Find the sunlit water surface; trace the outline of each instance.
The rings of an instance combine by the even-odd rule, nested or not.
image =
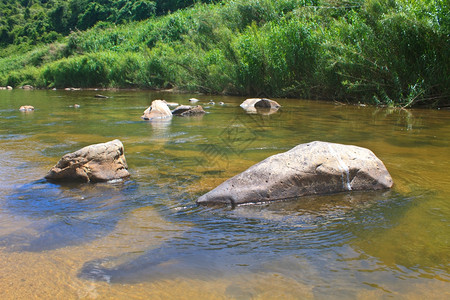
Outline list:
[[[139,117],[152,100],[159,99],[186,104],[192,95],[129,91],[103,91],[108,99],[93,98],[97,91],[0,91],[0,299],[74,299],[78,298],[175,299],[317,299],[368,298],[449,299],[450,177],[450,111],[386,109],[299,100],[277,99],[283,108],[273,115],[247,115],[239,106],[244,98],[197,96],[208,113],[202,117],[174,118],[168,121],[148,122]],[[196,207],[195,201],[197,197],[264,158],[314,140],[351,144],[369,148],[385,163],[396,184],[391,191],[350,193],[298,199],[293,201],[225,208]],[[123,142],[131,177],[124,182],[59,185],[46,182],[42,177],[65,154],[91,144],[117,139]],[[37,107],[33,113],[20,113],[18,107],[28,104]],[[208,105],[211,98],[226,105]]]

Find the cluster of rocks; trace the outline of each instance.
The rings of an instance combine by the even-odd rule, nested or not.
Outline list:
[[[164,100],[154,100],[151,105],[151,106],[146,109],[143,114],[141,118],[145,120],[151,120],[169,118],[173,116],[183,116],[181,117],[190,116],[201,115],[206,113],[201,105],[192,106],[188,105],[178,105],[178,103],[171,103]],[[170,110],[169,106],[176,106],[175,110]]]
[[[30,90],[34,89],[34,87],[30,85],[25,85],[20,87],[21,89]],[[7,86],[3,87],[0,87],[0,90],[13,90],[13,87],[11,86]]]
[[[318,195],[354,191],[389,189],[393,186],[393,181],[384,164],[368,149],[355,146],[316,141],[311,143],[301,144],[286,152],[271,156],[253,166],[241,173],[227,180],[212,190],[197,199],[196,203],[201,205],[218,204],[237,205],[247,203],[255,203],[296,198],[311,195]],[[61,159],[48,173],[45,178],[52,181],[64,181],[99,182],[125,178],[130,176],[124,153],[123,143],[117,139],[109,142],[87,146],[75,152],[64,155]],[[173,116],[187,116],[200,115],[206,113],[201,106],[180,105],[162,100],[154,100],[151,105],[144,112],[142,119],[151,120],[169,118]],[[259,113],[259,109],[277,110],[281,107],[277,102],[267,99],[248,99],[240,105],[246,110]],[[169,106],[177,106],[172,111]]]

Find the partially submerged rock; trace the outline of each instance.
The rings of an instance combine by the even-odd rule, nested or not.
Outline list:
[[[299,145],[286,152],[272,156],[256,164],[245,171],[227,180],[211,191],[197,199],[197,204],[229,204],[233,205],[254,202],[262,202],[287,199],[310,195],[327,194],[350,191],[387,189],[393,186],[392,178],[382,162],[368,149],[355,146],[316,141]]]
[[[181,105],[174,109],[172,112],[173,115],[184,116],[188,116],[201,115],[206,113],[200,105],[194,106],[185,105]]]
[[[31,90],[35,88],[34,87],[30,85],[25,85],[20,88],[27,90]]]
[[[69,154],[64,155],[60,160],[48,173],[44,178],[54,181],[70,181],[93,182],[100,182],[124,178],[129,176],[128,168],[124,154],[124,147],[120,140],[117,139],[109,142],[91,145]]]
[[[32,106],[30,105],[23,105],[25,106],[21,106],[19,109],[20,111],[25,112],[30,112],[35,110],[36,109]]]
[[[271,114],[276,112],[281,106],[280,104],[273,100],[262,98],[252,98],[250,99],[246,99],[240,106],[248,113],[254,113]]]
[[[199,99],[195,98],[191,98],[190,97],[189,102],[194,103],[199,102]]]
[[[169,102],[165,100],[162,100],[170,107],[175,107],[179,106],[179,103],[171,102]]]
[[[141,118],[145,120],[159,119],[172,117],[172,113],[166,103],[162,100],[154,100],[151,105],[150,107],[145,110],[143,115]]]
[[[108,96],[100,94],[97,94],[93,97],[96,98],[100,98],[105,99],[110,98]]]

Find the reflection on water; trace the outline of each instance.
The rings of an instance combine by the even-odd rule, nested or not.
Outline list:
[[[107,184],[103,183],[97,185],[77,184],[61,186],[41,180],[29,184],[25,184],[6,197],[3,208],[15,215],[25,216],[34,222],[29,226],[14,231],[14,232],[0,238],[0,245],[8,249],[18,251],[39,251],[50,250],[71,245],[75,245],[95,239],[113,230],[118,220],[126,210],[130,210],[130,203],[126,201],[137,189],[132,181],[125,183],[120,182]],[[147,202],[142,201],[142,206]]]
[[[108,100],[94,99],[95,91],[6,91],[0,95],[0,249],[0,295],[1,299],[24,298],[231,298],[235,299],[312,298],[448,298],[449,264],[449,170],[450,113],[445,111],[417,111],[351,106],[336,106],[328,103],[278,99],[282,109],[272,114],[246,114],[239,106],[243,99],[220,97],[214,100],[228,104],[205,106],[208,113],[200,118],[190,117],[150,122],[141,120],[140,115],[152,100],[164,98],[169,101],[188,105],[189,95],[136,92],[111,92]],[[198,196],[268,156],[314,140],[353,144],[371,149],[384,161],[395,182],[393,191],[357,192],[230,208],[197,207],[194,202]],[[130,180],[112,183],[90,184],[53,184],[41,179],[61,156],[90,144],[116,139],[122,140],[131,174]],[[21,114],[17,108],[24,104],[36,106],[34,114]],[[205,105],[211,98],[197,96]],[[74,110],[73,103],[80,103],[80,108]]]

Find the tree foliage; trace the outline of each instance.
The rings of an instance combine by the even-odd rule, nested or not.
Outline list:
[[[450,105],[450,41],[448,0],[226,0],[211,4],[197,3],[187,9],[174,10],[191,5],[195,1],[95,1],[75,0],[59,2],[46,12],[44,3],[24,0],[9,7],[10,15],[17,14],[26,15],[36,21],[23,25],[19,19],[1,19],[0,36],[5,43],[17,43],[14,47],[4,47],[0,59],[0,85],[33,84],[45,87],[83,86],[162,88],[171,87],[195,91],[255,96],[262,95],[278,97],[305,97],[408,107],[422,104],[430,106]],[[23,46],[56,39],[60,33],[68,36],[56,43],[35,46],[31,49]],[[6,25],[15,30],[7,31],[3,30]],[[46,14],[49,21],[42,21]]]
[[[41,42],[48,43],[75,30],[86,30],[101,21],[119,24],[147,19],[157,14],[160,15],[192,5],[195,1],[191,0],[173,0],[165,1],[159,0],[155,1],[147,0],[114,0],[110,1],[102,0],[96,0],[92,1],[84,0],[2,0],[0,4],[0,46],[25,43],[36,44]]]

